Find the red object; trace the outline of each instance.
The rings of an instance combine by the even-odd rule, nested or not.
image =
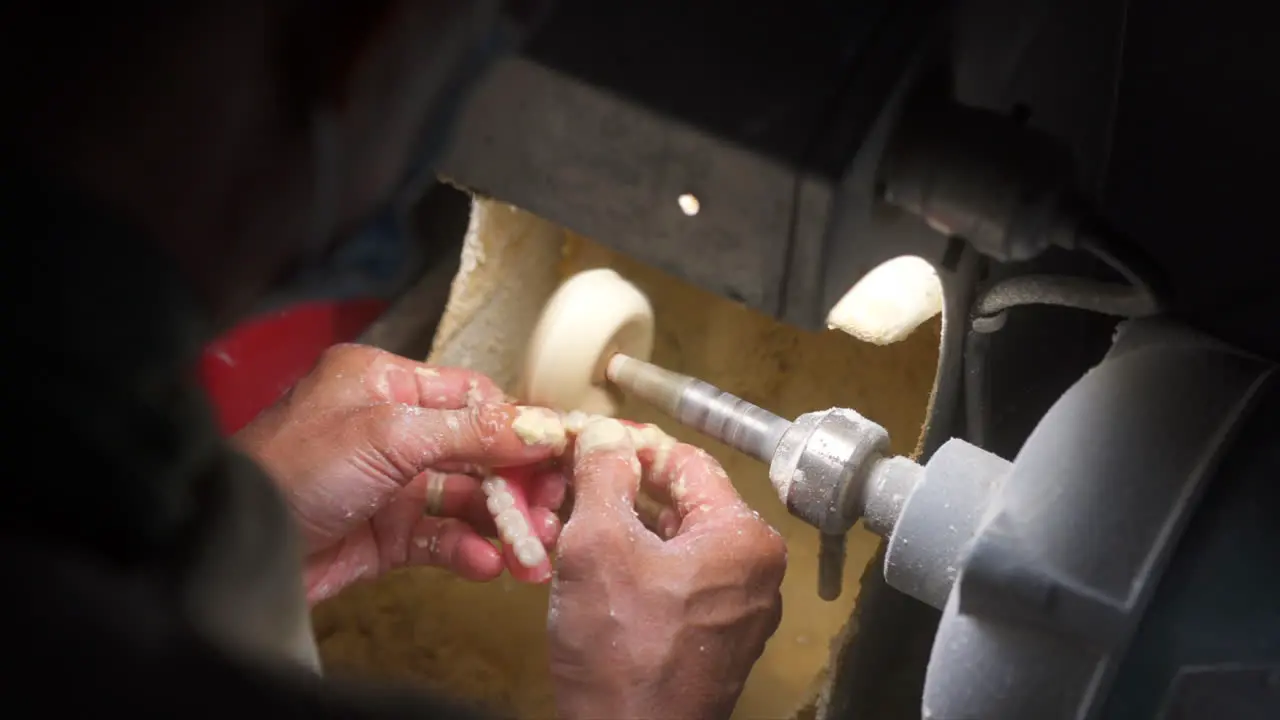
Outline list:
[[[223,432],[229,435],[237,431],[281,397],[313,367],[324,350],[332,345],[355,340],[387,309],[389,303],[381,299],[363,298],[351,300],[307,302],[262,315],[241,324],[211,344],[202,357],[200,371],[202,383],[213,400]]]

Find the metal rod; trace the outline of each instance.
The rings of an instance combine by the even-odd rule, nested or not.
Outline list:
[[[783,435],[791,425],[790,421],[698,379],[670,371],[652,364],[621,354],[615,354],[606,367],[606,377],[620,388],[656,406],[680,422],[765,463],[770,462]]]
[[[818,568],[818,594],[821,599],[830,602],[838,599],[841,595],[843,583],[843,571],[847,552],[845,535],[837,535],[822,533],[820,537]]]

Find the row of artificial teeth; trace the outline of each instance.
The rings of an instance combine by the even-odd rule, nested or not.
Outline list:
[[[498,477],[490,477],[483,481],[481,488],[486,497],[486,506],[493,518],[500,539],[511,547],[518,562],[526,568],[534,568],[547,560],[546,551],[521,512],[516,506],[515,498],[505,480]]]
[[[676,444],[676,440],[653,424],[647,424],[639,427],[629,426],[628,429],[634,446],[638,449],[647,449],[653,451],[654,455],[652,466],[656,472],[665,467],[669,454]]]
[[[654,424],[647,424],[639,426],[624,423],[633,445],[638,450],[652,450],[655,456],[653,465],[654,469],[663,467],[671,450],[675,445],[677,441]],[[573,435],[580,434],[586,424],[596,417],[579,411],[572,411],[562,415],[562,422],[567,433]]]
[[[567,433],[575,435],[580,434],[585,425],[594,417],[580,411],[575,410],[564,414],[562,417],[562,422]]]

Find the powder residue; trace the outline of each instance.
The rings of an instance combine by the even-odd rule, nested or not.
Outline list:
[[[565,238],[565,232],[556,225],[497,201],[477,198],[463,246],[461,266],[453,282],[446,312],[439,325],[428,362],[434,365],[464,367],[476,370],[492,378],[500,387],[515,390],[523,349],[541,311],[542,303],[554,290],[560,280],[556,266]]]
[[[563,450],[567,442],[565,425],[558,414],[545,408],[529,407],[521,407],[511,428],[526,445],[544,445]]]
[[[563,233],[532,217],[493,203],[476,207],[516,214],[478,229],[484,257],[474,253],[470,279],[456,281],[449,313],[460,316],[442,325],[433,356],[435,362],[473,367],[494,375],[505,388],[512,389],[523,346],[538,311],[560,278],[591,267],[613,267],[639,287],[653,302],[656,320],[655,364],[701,378],[788,418],[834,406],[852,407],[889,430],[896,453],[911,453],[920,432],[936,366],[939,324],[934,318],[901,343],[878,348],[837,332],[802,332],[579,238],[569,237],[562,260],[559,246],[529,254],[488,236],[505,228],[538,226],[546,233]],[[535,720],[556,716],[546,660],[547,588],[502,580],[486,584],[467,583],[437,571],[420,569],[396,573],[378,582],[355,587],[319,607],[314,617],[327,670],[403,680]],[[818,535],[814,529],[789,515],[777,498],[764,465],[684,429],[644,404],[628,399],[618,416],[655,425],[681,441],[700,444],[722,463],[741,494],[787,540],[789,565],[783,588],[784,613],[780,627],[748,681],[735,718],[788,718],[807,704],[824,677],[832,643],[841,642],[856,599],[857,581],[876,548],[876,538],[858,528],[849,536],[844,595],[834,603],[821,602],[816,593]],[[482,267],[506,269],[477,282]],[[482,317],[485,306],[495,315]]]

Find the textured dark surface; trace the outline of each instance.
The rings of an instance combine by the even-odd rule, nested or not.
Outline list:
[[[558,4],[520,58],[501,64],[476,92],[441,170],[460,184],[514,204],[721,295],[814,330],[822,327],[826,312],[788,307],[823,292],[823,247],[837,218],[832,196],[842,190],[848,168],[935,23],[939,0],[832,2],[821,0],[753,5],[713,0],[700,2],[598,3],[571,0]],[[695,218],[681,212],[676,199],[685,192],[697,196],[702,207]],[[864,244],[875,239],[840,237],[834,242]],[[857,279],[841,278],[839,294]],[[873,189],[868,182],[858,190],[865,197]]]
[[[1280,505],[1280,484],[1274,482],[1280,470],[1280,448],[1273,439],[1280,424],[1280,385],[1272,381],[1226,458],[1181,541],[1124,662],[1118,667],[1112,698],[1102,717],[1112,719],[1159,717],[1169,720],[1207,720],[1214,718],[1249,720],[1280,717],[1280,592],[1280,527],[1274,520]]]
[[[877,29],[877,23],[893,4],[884,0],[800,0],[791,2],[746,4],[729,0],[652,0],[640,3],[612,3],[589,0],[560,0],[540,31],[530,42],[526,54],[541,64],[631,100],[652,111],[681,120],[698,129],[786,163],[794,163],[825,118],[849,68]]]

